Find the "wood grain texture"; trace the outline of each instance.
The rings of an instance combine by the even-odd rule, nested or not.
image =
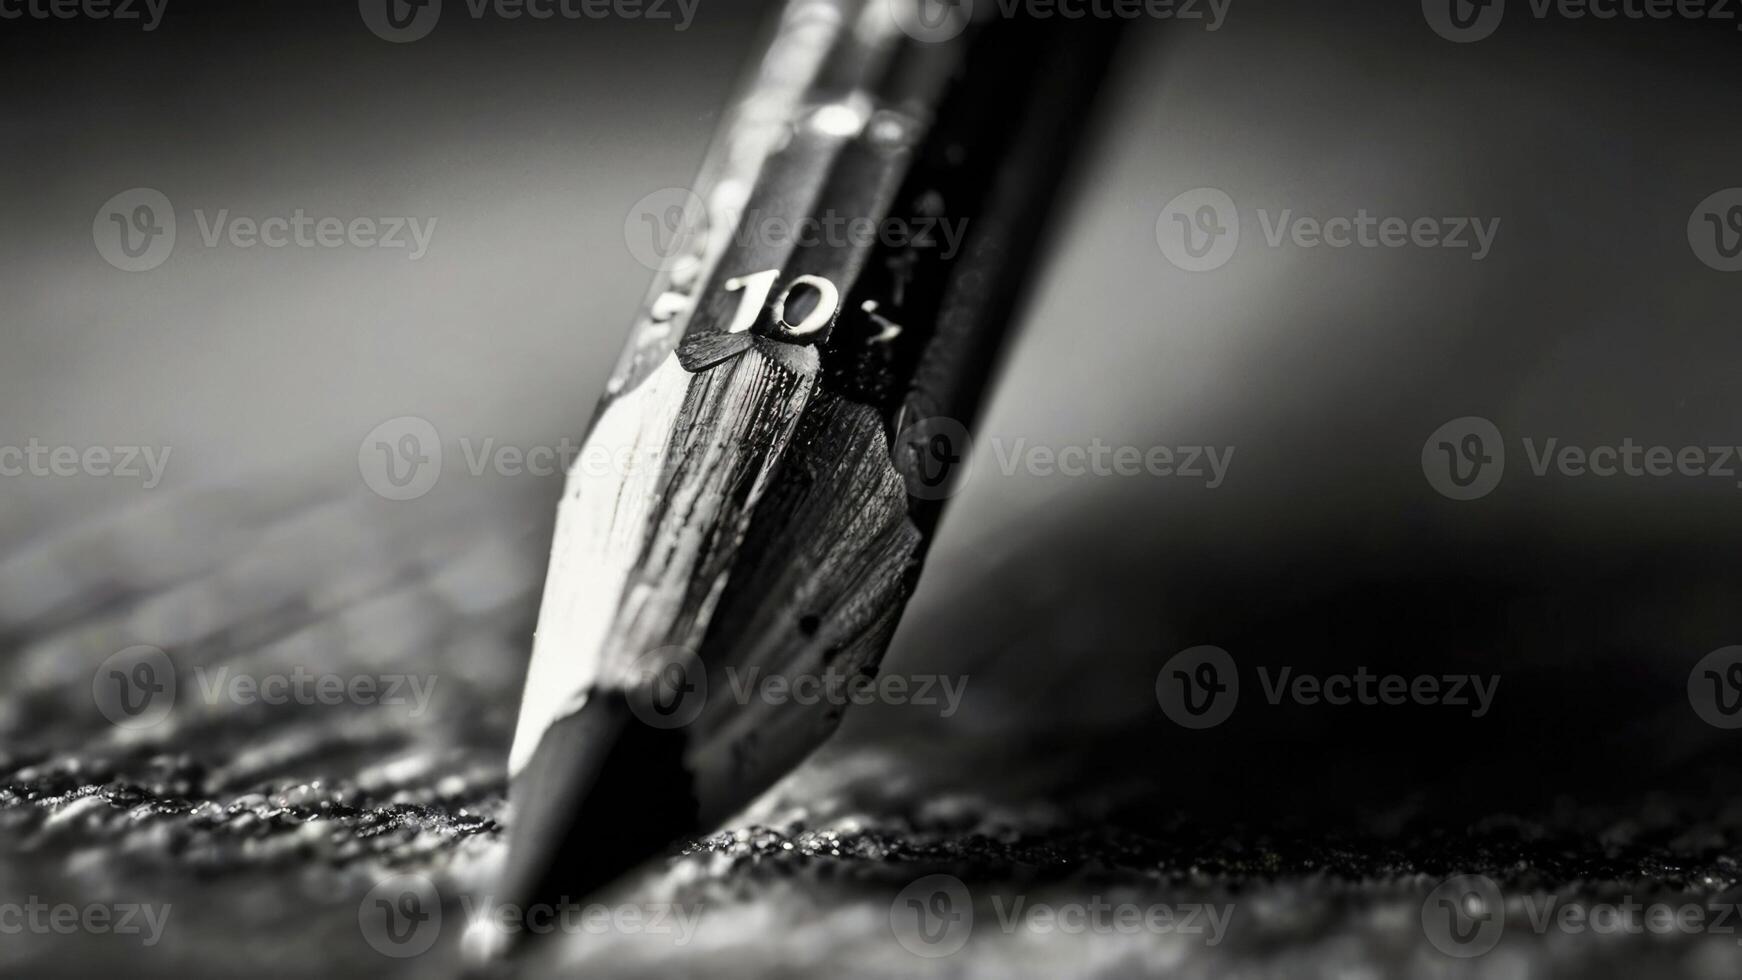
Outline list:
[[[705,824],[723,819],[749,800],[748,788],[767,786],[821,743],[839,724],[844,705],[733,699],[730,683],[768,677],[873,676],[913,585],[923,537],[908,516],[904,483],[893,467],[880,419],[868,408],[825,393],[814,399],[781,471],[759,505],[768,517],[753,524],[711,630],[708,691],[724,695],[711,697],[696,723],[689,757]],[[726,665],[738,672],[737,679],[723,675]]]
[[[814,385],[814,375],[798,372],[754,347],[727,361],[693,375],[673,355],[643,383],[605,409],[564,491],[510,770],[517,773],[530,757],[546,727],[577,710],[595,689],[629,690],[658,672],[667,653],[697,651],[754,509],[769,481]],[[609,460],[595,469],[588,460]]]

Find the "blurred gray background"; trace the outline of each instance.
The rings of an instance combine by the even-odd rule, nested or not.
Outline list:
[[[1742,184],[1742,104],[1734,24],[1535,19],[1517,2],[1492,38],[1459,45],[1434,34],[1418,4],[1233,2],[1224,21],[1134,23],[1001,381],[980,424],[973,474],[951,507],[887,667],[968,673],[965,709],[947,722],[877,706],[850,717],[841,746],[888,746],[889,766],[922,774],[902,791],[1092,811],[1127,825],[1168,812],[1383,834],[1408,822],[1544,812],[1595,837],[1613,814],[1658,813],[1660,829],[1725,812],[1734,741],[1688,707],[1687,672],[1704,654],[1741,640],[1734,541],[1742,522],[1737,480],[1533,477],[1518,440],[1716,446],[1741,444],[1742,276],[1712,270],[1689,248],[1689,215],[1712,193]],[[473,21],[455,1],[427,39],[393,45],[370,33],[352,3],[171,3],[149,34],[116,23],[0,22],[9,98],[0,129],[0,280],[6,347],[0,362],[0,445],[170,446],[162,485],[88,476],[0,478],[0,677],[10,677],[0,729],[11,769],[115,746],[80,686],[114,649],[148,642],[194,662],[249,651],[248,618],[300,595],[304,663],[438,663],[458,677],[443,723],[396,733],[435,773],[464,775],[464,801],[498,816],[497,786],[559,477],[469,475],[460,440],[539,447],[580,436],[651,275],[625,242],[644,195],[689,183],[764,10],[705,0],[687,30],[645,21]],[[1422,710],[1246,708],[1214,732],[1184,732],[1156,710],[1155,673],[1173,652],[1207,642],[1248,666],[1502,675],[1495,712],[1480,721]],[[1460,250],[1268,247],[1256,212],[1499,219],[1496,245],[1481,262]],[[426,256],[399,250],[205,247],[195,214],[282,215],[300,208],[313,217],[407,216],[436,222]],[[1003,473],[996,447],[1086,445],[1235,447],[1226,481]],[[359,444],[380,423],[412,414],[440,432],[446,464],[431,494],[401,503],[371,495],[359,474]],[[112,195],[141,186],[163,192],[179,219],[175,252],[151,272],[120,272],[97,252],[91,223]],[[1482,500],[1447,500],[1423,476],[1422,443],[1446,421],[1489,418],[1506,438],[1506,477]],[[1187,273],[1163,257],[1157,219],[1177,194],[1215,186],[1239,205],[1242,243],[1221,269]],[[371,571],[436,593],[440,607],[388,603],[360,626],[323,633],[321,593],[370,595]],[[367,751],[243,771],[224,792],[368,772]],[[79,843],[52,845],[41,822],[62,807],[10,798],[22,848],[51,868]],[[229,754],[183,727],[155,749]],[[285,731],[263,722],[244,744],[272,747]],[[180,879],[142,855],[143,880]],[[904,737],[944,750],[903,754]]]

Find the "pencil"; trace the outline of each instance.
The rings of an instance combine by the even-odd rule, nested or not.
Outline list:
[[[968,451],[967,427],[987,386],[1040,244],[1044,220],[1112,47],[1108,24],[1029,21],[908,0],[801,0],[783,9],[764,53],[722,127],[695,187],[663,219],[672,245],[564,488],[510,765],[510,846],[497,897],[522,907],[590,894],[685,837],[718,825],[797,764],[838,727],[839,699],[733,698],[728,670],[785,678],[874,676],[916,580],[940,513]],[[495,957],[521,945],[510,935],[486,950]]]

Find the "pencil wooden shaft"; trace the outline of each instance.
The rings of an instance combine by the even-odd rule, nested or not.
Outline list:
[[[744,678],[872,675],[914,584],[970,420],[1025,281],[1044,211],[1110,47],[1105,29],[989,19],[940,42],[919,39],[896,26],[889,3],[805,2],[790,7],[756,78],[710,155],[685,238],[658,279],[564,492],[513,755],[515,819],[507,884],[510,893],[606,880],[660,841],[725,819],[823,741],[842,716],[839,701],[742,698]],[[622,835],[609,854],[573,846],[574,836]],[[599,457],[631,461],[602,471],[584,464]]]
[[[561,509],[511,769],[522,769],[549,724],[580,709],[596,689],[631,691],[666,673],[673,659],[700,655],[711,678],[727,666],[756,666],[716,654],[705,643],[712,615],[741,556],[738,549],[818,386],[825,360],[846,365],[852,348],[878,342],[908,360],[927,332],[922,325],[833,338],[846,300],[872,257],[885,249],[878,234],[842,236],[842,225],[857,221],[878,229],[929,135],[946,83],[960,70],[970,35],[935,44],[905,35],[883,5],[804,4],[789,9],[756,85],[740,103],[708,166],[713,175],[691,204],[686,225],[594,423],[583,457],[628,460],[633,472],[572,472]],[[904,509],[884,445],[881,467],[861,474],[858,483],[887,486],[882,505],[892,520]],[[725,707],[715,698],[692,744],[703,745]],[[792,614],[797,619],[825,619],[837,633],[847,622],[820,609]],[[864,544],[844,539],[818,542],[837,555]],[[875,325],[861,302],[847,326]],[[804,591],[828,592],[829,581],[816,579]],[[902,310],[886,296],[884,320]],[[864,425],[859,441],[869,443],[874,426]]]

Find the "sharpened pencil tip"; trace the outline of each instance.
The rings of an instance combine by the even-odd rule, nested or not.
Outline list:
[[[545,731],[531,760],[510,782],[509,851],[493,907],[513,912],[471,924],[464,947],[469,961],[483,966],[515,958],[534,932],[528,924],[551,920],[564,904],[577,902],[659,854],[682,836],[696,832],[696,805],[683,757],[686,737],[681,729],[658,729],[639,721],[620,692],[594,692],[580,710],[552,725]]]

